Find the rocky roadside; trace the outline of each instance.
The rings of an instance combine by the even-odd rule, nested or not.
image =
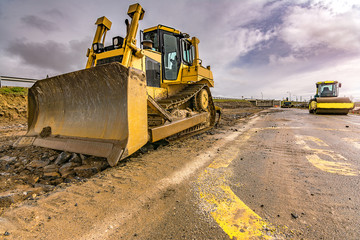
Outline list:
[[[0,151],[0,209],[3,209],[13,204],[26,199],[34,199],[39,195],[53,191],[59,185],[64,185],[76,182],[80,182],[109,167],[106,159],[102,158],[90,157],[74,153],[62,152],[36,147],[14,148],[10,145]]]

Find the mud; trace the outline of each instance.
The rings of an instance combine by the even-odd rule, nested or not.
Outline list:
[[[22,95],[8,94],[0,94],[0,123],[24,123],[26,122],[27,106],[27,96]]]

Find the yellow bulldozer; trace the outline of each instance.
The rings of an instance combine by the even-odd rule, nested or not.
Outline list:
[[[91,48],[87,52],[87,59],[86,69],[44,79],[37,82],[29,90],[28,99],[28,132],[16,145],[32,145],[107,158],[110,165],[114,166],[121,160],[132,154],[149,142],[155,142],[172,136],[187,135],[207,130],[213,127],[220,118],[221,110],[214,105],[210,90],[214,85],[213,76],[209,66],[203,68],[198,49],[199,40],[173,28],[160,25],[140,31],[141,48],[137,47],[136,42],[139,20],[143,19],[145,12],[139,3],[130,5],[127,13],[131,21],[126,20],[127,32],[125,37],[113,37],[111,45],[105,47],[105,37],[112,24],[106,17],[98,18],[96,22],[97,28]]]
[[[339,93],[339,89],[342,84],[337,81],[325,81],[321,82],[316,82],[316,93],[313,99],[310,100],[309,105],[309,113],[322,114],[341,114],[346,115],[350,110],[354,108],[354,103],[347,97],[338,97]]]

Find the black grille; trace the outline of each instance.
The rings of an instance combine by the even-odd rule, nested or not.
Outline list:
[[[102,59],[97,60],[97,65],[101,65],[110,63],[115,62],[120,62],[121,64],[123,57],[123,55],[118,55],[120,56],[116,56]]]

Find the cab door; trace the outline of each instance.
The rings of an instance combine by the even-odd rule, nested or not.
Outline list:
[[[162,59],[163,79],[166,80],[176,80],[179,72],[181,61],[179,47],[179,38],[173,35],[172,33],[164,31],[162,35]]]

